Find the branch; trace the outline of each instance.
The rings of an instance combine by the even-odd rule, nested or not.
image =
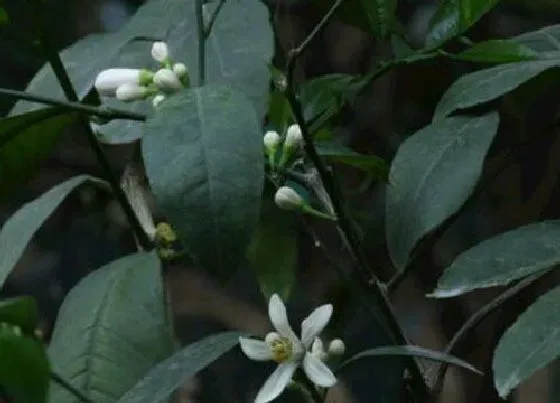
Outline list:
[[[227,0],[220,0],[220,1],[216,7],[216,8],[211,16],[208,24],[204,29],[204,38],[207,39],[209,35],[210,35],[214,24],[222,8],[226,1]]]
[[[301,127],[305,152],[315,167],[326,191],[331,201],[334,212],[338,219],[338,227],[340,235],[345,242],[361,274],[361,280],[345,275],[350,286],[357,292],[360,299],[369,312],[378,320],[376,313],[380,311],[382,318],[386,321],[390,336],[395,344],[409,344],[399,323],[383,286],[370,270],[368,260],[361,247],[359,238],[344,208],[341,196],[333,176],[317,152],[303,114],[301,104],[295,93],[293,76],[296,62],[298,57],[303,54],[310,44],[327,24],[344,0],[337,0],[301,45],[291,51],[287,62],[286,71],[287,87],[285,93],[292,110],[296,123]],[[407,357],[407,368],[412,376],[418,398],[427,398],[430,393],[418,364],[413,357]],[[370,305],[370,295],[375,300]]]
[[[94,401],[88,397],[82,392],[73,386],[67,381],[60,376],[60,375],[53,371],[51,371],[50,376],[53,381],[72,394],[78,399],[84,403],[94,403]]]
[[[205,82],[205,44],[206,36],[204,24],[203,13],[203,0],[195,0],[195,13],[197,26],[198,54],[198,67],[199,81],[198,85],[203,86]]]
[[[135,234],[141,246],[146,250],[150,250],[153,246],[151,241],[142,227],[137,216],[123,190],[116,175],[113,171],[112,167],[87,119],[83,118],[79,120],[83,129],[86,132],[88,140],[110,184],[114,194]],[[47,25],[43,18],[44,14],[41,8],[41,3],[35,2],[36,7],[34,16],[41,33],[40,43],[42,48],[67,99],[75,103],[79,101],[78,96],[73,86],[69,76],[55,47],[53,46],[47,33]]]
[[[506,301],[515,296],[521,291],[543,276],[539,274],[524,279],[495,298],[472,315],[454,335],[450,342],[447,345],[444,352],[449,355],[453,354],[457,347],[476,326],[495,310],[503,305]],[[432,393],[433,401],[436,401],[443,387],[444,380],[446,371],[448,367],[448,363],[442,363],[438,370]]]
[[[142,121],[146,120],[146,116],[138,113],[110,108],[104,107],[97,107],[84,104],[77,102],[64,101],[53,98],[29,93],[22,91],[13,90],[4,88],[0,88],[0,95],[10,98],[19,99],[58,107],[63,110],[83,113],[87,115],[92,115],[111,120],[120,119],[124,119],[138,121]]]

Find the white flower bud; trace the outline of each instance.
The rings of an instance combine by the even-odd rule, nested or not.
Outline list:
[[[154,108],[156,108],[167,98],[163,95],[159,94],[160,95],[156,95],[153,99],[152,102]]]
[[[280,208],[286,210],[295,210],[299,209],[304,205],[304,201],[301,197],[295,190],[288,186],[282,186],[276,191],[274,199],[276,205]]]
[[[139,84],[142,70],[138,69],[122,69],[117,68],[113,69],[108,69],[101,72],[98,75],[95,82],[95,87],[100,94],[101,95],[111,97],[115,96],[118,87],[124,84]]]
[[[160,63],[164,63],[168,61],[169,56],[169,52],[167,44],[164,42],[154,42],[151,50],[151,54],[154,60]]]
[[[182,79],[182,78],[187,76],[188,75],[188,71],[187,66],[183,63],[175,63],[173,66],[173,71],[178,78]]]
[[[274,130],[270,130],[266,132],[266,133],[263,140],[266,150],[273,150],[275,151],[277,147],[281,140],[281,139],[280,135]]]
[[[295,124],[288,127],[285,141],[284,145],[284,149],[287,150],[299,149],[303,144],[303,137],[301,129],[299,125]]]
[[[329,355],[343,355],[345,351],[345,346],[344,342],[340,339],[335,339],[330,342],[328,350]]]
[[[173,71],[169,69],[160,69],[155,73],[154,78],[154,82],[159,89],[166,92],[175,92],[181,90],[183,87],[183,85]]]
[[[116,91],[116,98],[122,101],[131,101],[140,100],[145,98],[149,95],[148,88],[144,87],[137,84],[130,83],[126,83],[119,86]]]

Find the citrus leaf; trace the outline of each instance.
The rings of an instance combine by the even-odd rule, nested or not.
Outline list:
[[[391,165],[386,200],[386,233],[388,250],[392,261],[398,269],[403,269],[408,263],[410,253],[420,239],[457,211],[471,194],[481,174],[484,160],[498,128],[499,118],[497,112],[478,117],[454,117],[444,119],[425,127],[407,139],[399,148]]]
[[[560,263],[560,251],[557,247],[560,243],[560,221],[546,221],[528,225],[503,233],[478,244],[459,255],[445,271],[439,280],[437,287],[431,295],[437,298],[444,298],[457,296],[479,288],[484,288],[507,285],[514,281],[530,275],[536,274]]]
[[[522,44],[509,40],[488,40],[490,41],[481,42],[476,44],[472,47],[454,56],[454,58],[467,61],[486,63],[506,63],[533,60],[538,58],[538,53]]]
[[[259,209],[264,180],[263,136],[260,123],[250,102],[240,93],[226,86],[207,85],[180,93],[164,102],[153,117],[146,122],[142,150],[148,178],[156,198],[194,258],[205,268],[223,280],[231,275],[243,256],[258,220]]]
[[[493,364],[494,382],[500,397],[505,398],[522,382],[527,379],[538,370],[544,367],[560,356],[560,292],[560,288],[557,287],[539,298],[536,302],[531,305],[503,335],[494,353]]]
[[[56,372],[95,402],[114,402],[146,375],[155,364],[168,357],[173,351],[172,333],[168,322],[159,260],[155,253],[137,253],[114,261],[90,274],[74,287],[64,300],[57,319],[49,349],[52,366]],[[79,403],[78,399],[57,385],[53,385],[49,401],[63,403]]]
[[[0,301],[0,323],[7,323],[21,328],[25,333],[33,335],[37,327],[39,320],[39,314],[35,301],[32,297],[24,296],[11,298]]]
[[[118,401],[118,403],[158,403],[167,400],[171,393],[179,387],[188,379],[211,364],[238,344],[239,337],[245,334],[237,332],[226,332],[209,336],[187,346],[156,366]]]

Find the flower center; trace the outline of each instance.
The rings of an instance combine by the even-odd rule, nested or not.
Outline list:
[[[293,353],[293,347],[291,343],[288,338],[284,337],[280,337],[270,341],[269,345],[271,349],[273,356],[273,360],[280,364],[286,361],[292,357]]]

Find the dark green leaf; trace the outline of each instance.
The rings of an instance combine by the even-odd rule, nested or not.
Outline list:
[[[434,48],[439,46],[448,40],[465,32],[485,14],[491,10],[500,0],[440,0],[439,7],[430,22],[430,28],[426,40],[426,47],[430,48]]]
[[[395,59],[403,59],[411,56],[415,54],[415,52],[402,37],[392,33],[391,38],[391,42]]]
[[[495,99],[515,89],[524,83],[535,77],[548,69],[555,68],[560,66],[560,58],[555,60],[540,60],[505,64],[479,71],[466,75],[455,81],[452,85],[446,92],[438,104],[434,116],[434,121],[442,118],[457,110],[472,107]]]
[[[280,134],[284,133],[288,126],[291,122],[292,114],[291,108],[287,99],[282,91],[275,89],[270,93],[268,105],[268,123],[271,129],[277,130]]]
[[[279,209],[272,200],[273,194],[261,203],[261,214],[258,226],[248,250],[248,259],[252,266],[258,280],[262,292],[267,301],[273,293],[279,294],[283,300],[287,300],[295,283],[295,277],[298,259],[297,236],[297,223],[293,214]]]
[[[499,118],[496,112],[479,117],[455,117],[443,119],[422,129],[407,139],[400,147],[391,165],[386,200],[386,234],[389,253],[393,262],[398,269],[402,269],[407,265],[410,253],[420,239],[457,211],[471,194],[479,178],[487,152],[498,129]]]
[[[168,320],[159,260],[155,253],[137,253],[117,260],[95,271],[82,280],[67,296],[60,310],[49,348],[49,353],[54,370],[95,402],[104,402],[116,401],[148,373],[155,364],[170,356],[173,350],[173,338]],[[50,401],[60,403],[79,403],[77,399],[59,386],[52,385]]]
[[[527,379],[538,370],[544,367],[560,356],[560,288],[556,288],[542,296],[522,314],[517,320],[503,335],[494,353],[493,362],[494,383],[499,394],[504,399],[522,382]]]
[[[521,278],[544,271],[553,266],[560,263],[560,251],[557,247],[560,243],[560,221],[546,221],[528,225],[499,235],[489,239],[460,254],[446,270],[439,280],[438,285],[432,296],[442,298],[460,295],[478,288],[485,288],[506,285]]]
[[[238,344],[239,337],[245,335],[237,332],[226,332],[212,335],[189,345],[153,368],[149,373],[120,399],[117,403],[157,403],[166,401],[173,391],[179,387],[188,379],[211,364]]]
[[[455,58],[468,61],[484,63],[503,63],[524,61],[533,60],[538,58],[538,53],[522,44],[509,40],[489,40],[489,41],[478,43],[469,49],[462,52],[454,56]]]
[[[70,192],[80,185],[87,181],[98,181],[90,176],[84,176],[75,177],[54,187],[38,198],[33,201],[26,204],[21,208],[11,217],[6,221],[0,232],[0,285],[3,284],[20,257],[32,237],[42,224],[67,196]]]
[[[3,7],[0,7],[0,25],[1,25],[5,24],[9,22],[9,17],[7,13]]]
[[[8,396],[18,403],[46,403],[48,394],[50,374],[49,364],[45,350],[41,343],[30,337],[22,336],[18,330],[12,326],[0,323],[0,384]]]
[[[162,104],[155,115],[145,124],[145,136],[142,147],[147,174],[156,198],[177,230],[185,245],[202,266],[223,279],[231,275],[244,254],[257,222],[264,179],[263,135],[259,121],[251,104],[243,95],[228,87],[209,85],[179,93]]]
[[[58,109],[48,108],[24,114],[0,119],[0,197],[11,194],[17,186],[29,179],[37,170],[40,164],[51,152],[63,130],[73,119],[70,115],[64,114]]]
[[[551,25],[553,26],[548,26],[541,29],[523,34],[512,39],[517,42],[539,53],[560,52],[560,25]]]
[[[345,146],[331,142],[319,142],[316,144],[318,153],[328,161],[348,165],[367,172],[374,174],[375,178],[386,181],[388,173],[388,165],[386,161],[379,157],[374,155],[368,155],[360,154]]]
[[[441,352],[431,350],[417,346],[411,345],[405,345],[403,346],[384,346],[360,352],[341,364],[339,370],[351,363],[367,357],[392,356],[413,356],[439,362],[450,364],[473,372],[479,374],[483,373],[467,362],[451,355]]]
[[[33,335],[37,327],[39,319],[39,313],[35,302],[33,298],[26,296],[11,298],[0,301],[0,323],[8,323],[19,327],[26,333]]]

